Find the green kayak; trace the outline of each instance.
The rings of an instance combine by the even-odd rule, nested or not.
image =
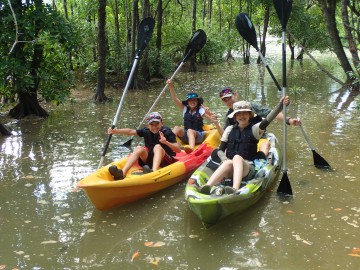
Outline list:
[[[254,178],[246,182],[243,181],[239,190],[232,194],[225,194],[223,191],[226,185],[232,185],[232,179],[225,179],[219,184],[213,187],[209,196],[198,192],[198,187],[204,185],[219,165],[220,160],[217,154],[217,150],[214,150],[212,154],[190,177],[186,186],[185,197],[191,210],[197,215],[205,227],[209,227],[226,217],[233,214],[238,213],[248,208],[259,200],[271,186],[276,179],[280,171],[282,161],[277,138],[271,133],[267,133],[267,138],[270,142],[270,151],[267,160],[256,160],[254,161],[257,172]]]

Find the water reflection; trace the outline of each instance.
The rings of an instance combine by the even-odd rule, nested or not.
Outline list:
[[[288,84],[294,89],[305,88],[303,92],[290,91],[295,113],[302,118],[304,127],[316,149],[334,168],[333,173],[314,169],[312,153],[298,128],[288,127],[288,173],[294,193],[293,199],[282,201],[276,195],[276,186],[255,206],[237,216],[231,217],[209,229],[204,229],[184,201],[184,182],[143,200],[105,212],[95,210],[83,191],[75,188],[77,182],[96,169],[107,137],[106,130],[111,125],[118,102],[97,105],[85,101],[59,106],[46,120],[27,120],[13,123],[14,135],[10,137],[0,138],[1,151],[0,158],[0,231],[0,266],[4,265],[8,268],[39,269],[90,269],[94,268],[119,269],[150,269],[157,267],[165,269],[331,269],[335,266],[342,269],[358,269],[360,264],[357,257],[359,217],[360,210],[357,203],[360,193],[356,186],[360,172],[360,158],[356,131],[359,127],[358,97],[347,91],[334,91],[334,83],[322,75],[309,62],[304,61],[303,66],[295,65],[288,77]],[[248,98],[273,107],[279,101],[278,90],[263,67],[255,65],[246,66],[236,64],[206,67],[197,74],[180,73],[175,84],[179,97],[184,97],[189,90],[197,91],[205,100],[205,104],[223,118],[227,110],[218,97],[218,91],[225,87],[231,87],[237,90],[241,98]],[[136,128],[153,101],[159,94],[164,85],[160,83],[147,91],[129,91],[119,118],[118,126]],[[153,109],[163,114],[167,125],[171,126],[182,123],[182,119],[167,90]],[[105,158],[105,164],[128,154],[133,150],[122,146],[130,137],[118,136],[113,138]],[[282,125],[274,122],[269,128],[281,141]],[[270,58],[274,75],[281,79],[281,65]],[[121,92],[108,90],[117,101]],[[135,139],[132,146],[140,142]]]

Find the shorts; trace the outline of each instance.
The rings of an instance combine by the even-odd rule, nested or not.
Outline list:
[[[162,161],[160,165],[161,167],[165,167],[175,162],[176,161],[173,156],[172,156],[165,152],[165,154]],[[152,151],[150,152],[148,152],[148,157],[146,162],[145,162],[139,158],[138,161],[139,164],[142,168],[144,165],[148,165],[151,169],[153,164],[153,159],[154,155]],[[149,150],[145,147],[145,148],[147,151]]]
[[[249,166],[249,171],[248,175],[243,178],[242,180],[244,181],[248,181],[252,179],[252,177],[253,179],[256,173],[255,168],[255,167],[253,162],[249,162],[248,160]]]
[[[196,135],[195,142],[196,145],[200,144],[204,141],[205,137],[205,132],[203,131],[196,131]],[[187,144],[189,143],[187,134],[187,130],[184,130],[184,135],[183,137],[179,137],[182,142]]]

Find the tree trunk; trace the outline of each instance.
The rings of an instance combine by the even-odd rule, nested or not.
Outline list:
[[[196,12],[197,6],[196,4],[197,0],[193,0],[192,18],[192,33],[195,33],[196,29]],[[196,60],[196,55],[193,55],[190,60],[190,67],[189,71],[192,72],[196,72],[196,64],[195,66]]]
[[[333,49],[339,61],[341,66],[346,74],[349,82],[350,80],[349,72],[353,72],[353,70],[344,51],[336,24],[335,11],[336,13],[336,0],[318,0],[319,5],[320,4],[323,16],[324,16],[328,31],[329,36],[333,45]]]
[[[0,122],[0,134],[2,134],[4,136],[10,136],[11,134],[11,129],[8,127],[4,125]]]
[[[115,43],[116,41],[115,48],[115,55],[116,59],[121,59],[121,53],[120,48],[121,50],[120,41],[120,30],[119,21],[118,16],[119,18],[118,0],[115,0],[114,5],[115,5],[114,10],[114,17],[115,35]],[[120,70],[120,65],[119,61],[116,61],[115,68],[116,73],[119,74]]]
[[[9,116],[10,116],[16,119],[20,119],[30,115],[35,115],[41,117],[47,117],[48,114],[40,105],[37,98],[37,93],[39,86],[40,82],[40,78],[38,75],[38,71],[41,65],[43,58],[43,45],[40,43],[36,43],[32,46],[34,46],[33,55],[29,73],[33,84],[29,86],[24,89],[17,83],[15,77],[15,82],[16,92],[18,93],[19,103],[13,108],[9,112]],[[15,52],[18,58],[23,59],[23,64],[27,61],[23,52],[25,46],[23,42],[16,47]],[[38,20],[34,20],[35,34],[35,39],[39,38],[39,34],[42,29],[42,22]],[[35,1],[36,8],[40,10],[43,8],[42,1]]]
[[[293,40],[291,38],[290,34],[288,34],[288,45],[291,53],[290,58],[292,60],[296,59],[295,58],[295,45],[293,44]]]
[[[358,53],[356,45],[354,41],[354,38],[351,31],[348,13],[347,6],[348,0],[342,0],[342,6],[341,10],[342,16],[343,26],[344,24],[345,35],[349,45],[349,50],[351,54],[353,63],[356,68],[358,66],[360,62]],[[358,74],[360,75],[359,71]]]
[[[132,19],[131,24],[132,22],[131,35],[131,59],[135,59],[135,52],[137,36],[136,36],[139,23],[139,15],[138,0],[133,0],[132,7]],[[137,77],[137,69],[136,69],[132,78],[132,82],[129,84],[129,88],[134,89],[140,88],[138,86],[139,83]],[[128,81],[128,76],[130,75],[130,71],[132,67],[130,66],[128,71],[126,73],[126,77]]]
[[[67,0],[63,0],[64,15],[67,21],[68,19],[69,21],[68,13],[67,4]],[[72,53],[70,50],[68,53],[68,57],[69,61],[70,69],[71,70],[73,71],[74,69],[72,59]]]
[[[142,59],[140,67],[141,75],[142,79],[146,81],[150,81],[151,77],[150,71],[148,63],[149,53],[149,49],[147,46],[144,51],[142,57]],[[149,0],[144,0],[142,4],[143,4],[142,8],[142,19],[144,19],[150,16],[151,16]]]
[[[270,18],[269,6],[266,6],[264,17],[264,22],[262,38],[260,42],[260,51],[265,58],[266,52],[266,47],[265,45],[267,32],[269,24],[269,16]],[[260,55],[257,60],[258,65],[261,61]]]
[[[35,115],[41,117],[47,117],[48,113],[41,107],[38,101],[36,91],[32,93],[24,92],[22,92],[18,93],[19,103],[13,108],[9,111],[9,116],[16,119],[20,119],[30,115]]]
[[[161,57],[162,37],[162,23],[163,17],[162,0],[158,0],[157,11],[157,20],[156,24],[157,28],[156,45],[157,51],[156,56],[155,67],[154,76],[158,77],[159,78],[164,78],[163,74],[161,74]]]
[[[98,3],[99,4],[98,9],[98,65],[99,63],[98,72],[98,78],[96,92],[93,98],[93,102],[103,102],[107,100],[107,97],[105,96],[106,72],[106,35],[105,31],[106,23],[106,0],[99,0]]]

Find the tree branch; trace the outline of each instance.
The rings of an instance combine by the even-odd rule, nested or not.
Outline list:
[[[343,82],[339,79],[332,75],[331,73],[321,66],[321,64],[307,51],[304,46],[302,46],[300,42],[296,39],[292,33],[288,30],[288,31],[290,35],[295,41],[301,49],[303,49],[306,54],[314,61],[321,71],[322,71],[335,81],[339,83],[339,84],[343,86],[346,84]]]

